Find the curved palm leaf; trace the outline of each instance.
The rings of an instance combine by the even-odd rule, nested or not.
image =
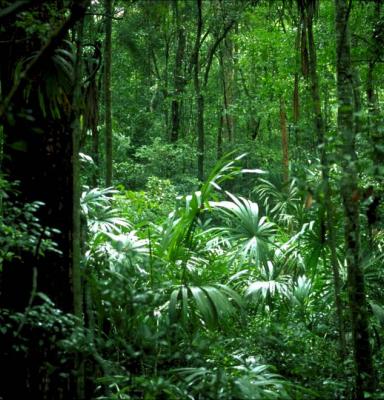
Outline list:
[[[215,199],[214,190],[222,191],[221,184],[225,181],[230,180],[243,173],[263,173],[263,171],[256,169],[243,169],[238,165],[238,161],[242,159],[246,154],[241,155],[232,159],[233,151],[223,157],[217,162],[206,180],[202,184],[200,190],[184,197],[184,206],[178,208],[170,217],[166,224],[167,228],[163,230],[165,232],[160,248],[166,249],[171,258],[173,254],[179,246],[184,245],[191,247],[194,231],[197,225],[198,219],[202,211],[210,207],[210,200]]]
[[[301,201],[298,188],[295,180],[292,180],[288,186],[284,188],[279,188],[271,182],[265,179],[259,179],[259,183],[254,191],[263,203],[268,214],[269,213],[279,222],[289,227],[293,226],[303,207]]]
[[[184,285],[178,286],[172,291],[169,302],[169,317],[171,322],[175,322],[180,319],[183,323],[187,323],[191,319],[200,320],[209,328],[217,327],[224,318],[234,314],[236,309],[235,306],[241,309],[243,305],[241,297],[234,291],[225,285],[218,284],[214,286],[192,286]]]
[[[93,188],[89,190],[86,190],[82,193],[80,201],[82,214],[86,217],[88,228],[93,234],[110,232],[119,233],[122,228],[130,228],[131,224],[124,219],[118,216],[118,210],[112,207],[112,195],[118,192],[111,188]]]
[[[235,256],[240,256],[247,259],[251,262],[258,264],[262,264],[267,261],[270,248],[273,245],[271,239],[275,232],[275,225],[267,221],[266,217],[260,217],[258,204],[241,197],[237,197],[230,193],[226,192],[232,201],[210,202],[210,206],[218,210],[228,221],[232,223],[232,226],[215,228],[211,229],[219,235],[225,234],[234,245],[235,251]]]
[[[192,367],[180,368],[172,370],[172,374],[177,373],[184,381],[191,390],[199,392],[206,391],[218,386],[222,387],[220,395],[216,392],[214,395],[224,399],[263,399],[267,400],[276,399],[291,399],[285,387],[288,383],[284,381],[282,377],[269,371],[269,366],[260,364],[247,365],[245,363],[235,365],[231,365],[225,369],[221,368]]]
[[[290,276],[283,274],[281,269],[275,267],[271,261],[268,261],[266,265],[261,269],[260,274],[259,280],[250,283],[246,291],[246,296],[253,297],[257,302],[262,301],[263,302],[277,296],[283,297],[288,297],[290,292],[289,293]]]
[[[304,275],[303,275],[298,278],[298,279],[293,289],[292,294],[292,301],[296,304],[302,306],[303,306],[307,305],[310,299],[310,296],[312,292],[312,284],[311,280]]]

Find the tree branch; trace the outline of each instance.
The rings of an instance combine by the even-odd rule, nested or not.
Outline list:
[[[0,119],[2,119],[10,104],[13,98],[22,85],[22,84],[26,82],[31,75],[36,71],[53,52],[65,37],[67,33],[73,26],[76,22],[84,16],[87,8],[91,0],[84,0],[76,3],[72,7],[69,18],[63,22],[51,36],[35,57],[29,62],[24,71],[22,71],[18,80],[14,84],[10,91],[0,105]]]
[[[209,50],[207,59],[207,63],[204,76],[204,86],[206,86],[208,81],[208,78],[213,59],[213,57],[219,45],[222,41],[227,35],[230,30],[234,25],[236,21],[233,18],[224,29],[221,35],[218,37]]]

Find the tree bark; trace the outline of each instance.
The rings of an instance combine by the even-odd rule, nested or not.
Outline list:
[[[346,352],[345,329],[344,325],[343,308],[341,293],[341,282],[336,247],[336,236],[332,197],[329,180],[329,169],[326,145],[325,126],[321,105],[319,78],[317,70],[317,57],[313,29],[314,6],[312,2],[304,11],[305,15],[307,31],[309,56],[308,61],[308,70],[311,83],[311,87],[312,107],[314,119],[314,126],[317,137],[320,156],[323,186],[323,202],[321,210],[320,223],[321,227],[325,226],[328,232],[327,245],[330,251],[334,290],[334,299],[335,303],[338,327],[339,343],[339,352],[341,361],[345,359]],[[325,236],[326,231],[321,234]]]
[[[197,147],[197,167],[198,171],[197,176],[200,181],[203,181],[204,177],[204,113],[204,98],[201,91],[200,72],[200,48],[202,29],[203,24],[202,17],[202,0],[196,0],[198,17],[197,18],[197,29],[194,49],[193,58],[193,77],[196,105],[196,127],[198,144]]]
[[[295,127],[296,139],[296,145],[298,145],[298,124],[300,116],[300,100],[299,87],[299,83],[300,75],[299,77],[300,61],[300,31],[301,23],[298,23],[297,32],[295,43],[295,63],[294,84],[293,97],[292,101],[293,109],[293,122]]]
[[[39,255],[38,243],[34,254],[25,252],[4,266],[0,291],[1,306],[13,312],[28,309],[39,301],[35,293],[43,292],[55,303],[55,307],[65,312],[75,312],[78,316],[82,314],[78,240],[79,217],[78,162],[78,131],[75,120],[78,116],[75,101],[76,72],[71,77],[74,83],[72,87],[61,86],[59,79],[52,87],[52,69],[57,67],[52,56],[57,48],[66,47],[62,41],[75,22],[84,16],[86,4],[82,2],[82,10],[61,8],[61,2],[51,1],[51,7],[60,18],[70,12],[70,16],[65,24],[68,28],[65,35],[61,24],[60,33],[44,43],[40,36],[14,42],[15,36],[25,38],[26,33],[17,24],[17,18],[8,22],[1,35],[2,54],[8,54],[1,66],[1,87],[7,98],[8,105],[3,109],[9,118],[2,120],[5,138],[3,170],[11,180],[19,180],[20,202],[40,201],[44,203],[38,214],[41,238],[47,238],[48,228],[56,228],[50,237],[57,245],[60,252],[49,251]],[[13,336],[8,346],[0,350],[3,365],[8,365],[3,373],[0,397],[9,398],[78,398],[73,377],[65,378],[61,376],[62,370],[55,354],[40,345],[40,341],[47,343],[46,330],[30,326],[27,333],[20,324],[20,335],[29,340],[28,352],[15,352],[13,346],[19,335]],[[17,86],[13,83],[17,66],[33,54],[39,54],[28,66]],[[38,97],[39,89],[49,83],[51,91],[55,91],[60,110],[50,104],[53,98]],[[34,9],[44,24],[49,16],[39,3]],[[30,87],[28,97],[24,90],[26,86]],[[56,73],[63,74],[67,72],[58,68]]]
[[[113,170],[113,150],[112,127],[112,109],[111,86],[111,75],[112,53],[112,14],[113,16],[112,0],[105,0],[105,5],[104,3],[106,17],[105,22],[105,32],[104,55],[104,90],[105,112],[105,164],[106,170],[105,183],[106,187],[112,186]]]
[[[177,35],[177,44],[173,76],[174,82],[174,91],[171,106],[171,114],[172,122],[170,139],[173,143],[177,142],[179,136],[181,113],[181,99],[186,83],[185,77],[183,75],[183,70],[186,42],[186,34],[182,19],[180,16],[180,11],[178,5],[178,0],[174,0],[173,4]]]
[[[374,173],[383,183],[383,176],[380,167],[384,162],[384,152],[382,148],[383,138],[382,130],[380,127],[381,122],[380,117],[380,108],[378,100],[377,91],[375,86],[376,80],[376,66],[378,61],[382,55],[383,51],[382,43],[383,39],[381,16],[381,10],[382,0],[375,0],[375,6],[374,10],[372,35],[371,40],[372,44],[369,48],[368,53],[368,65],[366,83],[366,93],[368,109],[368,130],[372,148],[372,153],[374,165]]]
[[[280,99],[280,126],[281,130],[282,150],[283,158],[282,162],[283,170],[283,179],[284,185],[287,185],[289,181],[289,156],[288,143],[287,124],[286,117],[285,104],[282,96]]]
[[[80,122],[82,95],[81,85],[83,72],[82,66],[84,27],[84,18],[78,24],[75,31],[77,52],[76,57],[76,62],[74,68],[74,83],[72,103],[72,113],[71,117],[72,129],[72,157],[73,179],[73,197],[72,220],[73,229],[72,236],[72,257],[73,305],[74,314],[78,319],[78,325],[81,329],[83,325],[83,291],[81,265],[81,243],[80,202],[81,191],[80,186],[80,176],[79,155],[81,131]],[[75,367],[76,375],[75,379],[76,391],[77,400],[85,400],[85,378],[84,361],[80,352],[75,355]]]
[[[219,121],[217,135],[217,158],[219,161],[223,155],[223,130],[224,122],[223,111],[220,107],[219,114]]]
[[[355,399],[364,399],[375,391],[375,376],[370,343],[369,326],[363,269],[361,260],[359,210],[360,202],[358,193],[357,160],[355,145],[355,137],[351,58],[350,49],[350,36],[348,22],[350,10],[347,0],[335,0],[336,47],[337,63],[338,123],[338,128],[343,144],[342,152],[343,158],[342,166],[343,170],[343,177],[341,185],[341,192],[343,200],[345,216],[345,245],[348,274],[348,288],[353,344],[354,358],[356,370],[355,377]]]

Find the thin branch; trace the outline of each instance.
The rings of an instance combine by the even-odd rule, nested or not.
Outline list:
[[[230,30],[234,25],[236,21],[236,20],[232,19],[229,24],[225,27],[221,35],[218,37],[209,50],[207,59],[207,63],[204,76],[204,86],[206,86],[208,81],[208,78],[213,59],[213,57],[219,45],[222,41],[227,35]]]

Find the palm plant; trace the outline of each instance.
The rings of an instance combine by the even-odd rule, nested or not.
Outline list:
[[[210,202],[210,206],[217,210],[230,225],[211,229],[217,235],[226,236],[233,246],[233,258],[239,257],[249,262],[260,266],[267,261],[270,249],[273,245],[272,239],[275,232],[275,225],[267,220],[266,216],[260,216],[258,204],[241,197],[237,197],[229,192],[225,192],[232,201]]]
[[[267,261],[266,265],[261,268],[258,274],[258,279],[250,282],[246,290],[246,295],[252,298],[258,302],[266,303],[271,309],[272,305],[272,300],[277,297],[284,298],[288,298],[290,294],[290,287],[291,279],[289,275],[284,274],[283,269],[276,266],[271,261]]]
[[[185,383],[188,390],[191,394],[204,392],[206,399],[255,399],[260,400],[264,399],[268,400],[273,399],[290,399],[288,388],[289,384],[283,380],[280,376],[274,373],[270,372],[270,367],[266,365],[258,363],[256,358],[251,356],[243,357],[231,354],[229,358],[229,364],[226,368],[204,367],[195,367],[179,368],[172,371],[178,375]]]
[[[170,215],[164,225],[157,230],[154,245],[154,253],[163,265],[162,268],[171,271],[173,276],[179,277],[180,284],[173,286],[168,304],[170,320],[174,321],[178,320],[186,322],[191,318],[196,321],[201,321],[206,327],[214,327],[227,316],[234,314],[234,305],[241,308],[242,302],[240,296],[226,285],[216,283],[212,284],[202,284],[205,275],[204,271],[209,264],[204,254],[207,250],[203,243],[204,235],[199,234],[202,219],[206,211],[211,209],[216,203],[211,201],[216,197],[214,190],[222,192],[221,183],[233,178],[243,172],[260,172],[255,170],[243,170],[236,164],[244,155],[231,160],[229,155],[219,161],[207,179],[202,185],[199,191],[185,197],[183,205]],[[268,225],[261,220],[264,230]]]
[[[210,208],[210,201],[217,196],[213,190],[222,191],[221,184],[226,181],[232,179],[243,172],[253,172],[252,170],[244,170],[236,164],[245,154],[231,160],[232,152],[219,160],[206,180],[201,186],[200,190],[184,197],[184,204],[171,214],[169,218],[165,223],[165,228],[162,233],[159,244],[159,252],[170,260],[175,259],[175,257],[180,251],[180,247],[193,248],[194,235],[198,222],[204,211]]]
[[[60,110],[69,108],[71,100],[68,95],[73,84],[74,68],[76,61],[76,50],[74,44],[66,40],[63,43],[63,47],[55,49],[52,55],[46,61],[41,72],[44,76],[44,79],[38,81],[37,88],[33,88],[31,84],[26,85],[25,93],[27,97],[32,93],[37,93],[39,105],[44,116],[49,113],[55,118],[60,118],[61,112]],[[27,70],[33,66],[40,53],[36,51],[33,55],[25,60]]]
[[[303,211],[303,205],[301,201],[299,190],[296,182],[294,179],[284,188],[280,187],[265,179],[259,179],[259,183],[254,190],[254,192],[263,203],[267,214],[270,214],[276,222],[291,229],[301,220],[301,215]]]
[[[113,195],[119,192],[111,188],[94,188],[90,189],[86,188],[81,195],[81,211],[86,220],[88,229],[92,234],[109,233],[113,232],[118,233],[124,228],[130,228],[131,224],[127,221],[119,216],[119,211],[112,206]]]
[[[169,317],[171,322],[181,321],[186,325],[190,320],[195,321],[200,320],[203,324],[209,328],[213,328],[219,325],[226,317],[234,314],[238,310],[242,310],[243,302],[240,296],[233,290],[225,285],[217,284],[209,286],[196,286],[184,285],[175,287],[171,294],[169,302]],[[190,307],[191,301],[195,306]]]

